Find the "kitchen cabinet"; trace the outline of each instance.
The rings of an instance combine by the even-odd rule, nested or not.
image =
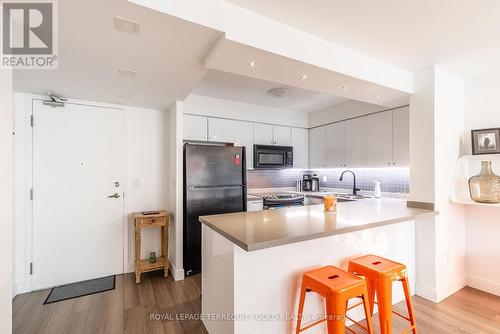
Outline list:
[[[208,132],[208,118],[204,116],[201,116],[184,114],[183,119],[183,136],[184,140],[207,141],[208,137],[207,130]]]
[[[233,121],[234,137],[234,145],[239,146],[244,146],[246,149],[246,161],[247,169],[253,169],[253,154],[254,132],[253,123],[244,121]]]
[[[366,116],[367,128],[366,141],[367,145],[366,149],[367,153],[367,166],[372,167],[385,167],[392,166],[393,134],[393,128],[392,111],[387,111]]]
[[[256,123],[253,124],[254,138],[254,142],[255,144],[264,145],[273,145],[274,143],[273,126],[268,124]]]
[[[305,169],[309,168],[309,132],[307,129],[297,128],[291,128],[291,143],[293,147],[293,152],[294,156],[293,157],[294,161],[293,162],[294,168],[300,168]]]
[[[213,142],[217,142],[232,143],[234,139],[234,122],[233,120],[217,118],[208,118],[208,141]]]
[[[326,167],[333,168],[346,167],[345,152],[345,122],[340,122],[332,124],[326,126]]]
[[[291,146],[291,131],[290,127],[258,123],[254,123],[254,138],[255,144],[268,145]]]
[[[247,203],[247,211],[259,211],[263,210],[263,199],[255,196],[248,196]]]
[[[344,154],[345,162],[344,166],[347,167],[357,167],[355,168],[365,167],[366,163],[366,129],[367,123],[365,117],[361,117],[349,120],[344,122],[345,136],[345,152]]]
[[[309,164],[310,168],[324,168],[326,165],[326,140],[327,142],[326,133],[326,126],[310,129],[309,134]]]
[[[393,117],[393,166],[405,167],[409,167],[409,107],[406,107],[398,109],[392,111]]]
[[[291,129],[290,127],[282,126],[273,126],[273,132],[274,144],[280,146],[291,146]]]

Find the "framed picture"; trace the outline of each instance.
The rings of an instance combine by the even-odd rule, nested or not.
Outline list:
[[[472,140],[472,151],[473,155],[488,154],[500,154],[500,128],[490,128],[492,129],[471,130]]]

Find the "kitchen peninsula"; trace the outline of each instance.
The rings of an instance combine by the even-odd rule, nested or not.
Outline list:
[[[323,205],[316,205],[273,210],[206,216],[199,217],[202,224],[202,312],[205,316],[204,323],[209,333],[225,334],[234,333],[291,333],[295,323],[290,317],[296,313],[301,274],[312,268],[329,264],[345,268],[350,258],[371,252],[407,264],[409,277],[413,288],[415,283],[415,222],[422,218],[437,215],[435,211],[407,207],[406,200],[385,198],[379,199],[370,198],[357,201],[338,203],[337,214],[323,213]],[[322,300],[313,294],[309,294],[305,314],[323,314]],[[403,294],[396,289],[393,298],[394,303],[403,300]],[[318,326],[311,329],[310,333],[321,333],[324,328]],[[363,319],[362,313],[353,310],[354,319]]]

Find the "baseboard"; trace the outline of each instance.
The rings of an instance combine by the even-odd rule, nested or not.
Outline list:
[[[455,280],[447,283],[438,287],[437,292],[437,302],[439,302],[450,296],[455,293],[467,286],[467,280],[465,275],[459,277]]]
[[[416,295],[422,298],[426,299],[435,303],[437,303],[437,294],[436,290],[428,287],[419,286],[417,282],[416,287],[416,291],[415,295]]]
[[[32,292],[31,285],[28,283],[15,283],[13,287],[13,299],[16,295]]]
[[[433,302],[438,303],[460,290],[466,286],[467,286],[467,281],[465,276],[462,276],[457,279],[453,281],[443,284],[436,289],[430,287],[420,286],[417,281],[416,290],[416,295],[423,298]]]
[[[500,296],[500,283],[480,278],[475,276],[467,275],[467,286],[483,291],[499,296]]]
[[[173,264],[170,258],[169,259],[169,263],[170,271],[173,276],[174,281],[177,281],[184,280],[185,276],[184,275],[184,270],[183,268],[177,269]]]

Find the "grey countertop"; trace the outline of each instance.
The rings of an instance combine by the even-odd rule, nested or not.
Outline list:
[[[258,211],[205,216],[200,217],[201,222],[245,250],[252,251],[340,234],[357,231],[406,221],[410,221],[420,217],[437,215],[436,211],[407,207],[406,200],[389,198],[371,198],[350,202],[337,203],[337,213],[324,213],[322,205],[317,205]]]

